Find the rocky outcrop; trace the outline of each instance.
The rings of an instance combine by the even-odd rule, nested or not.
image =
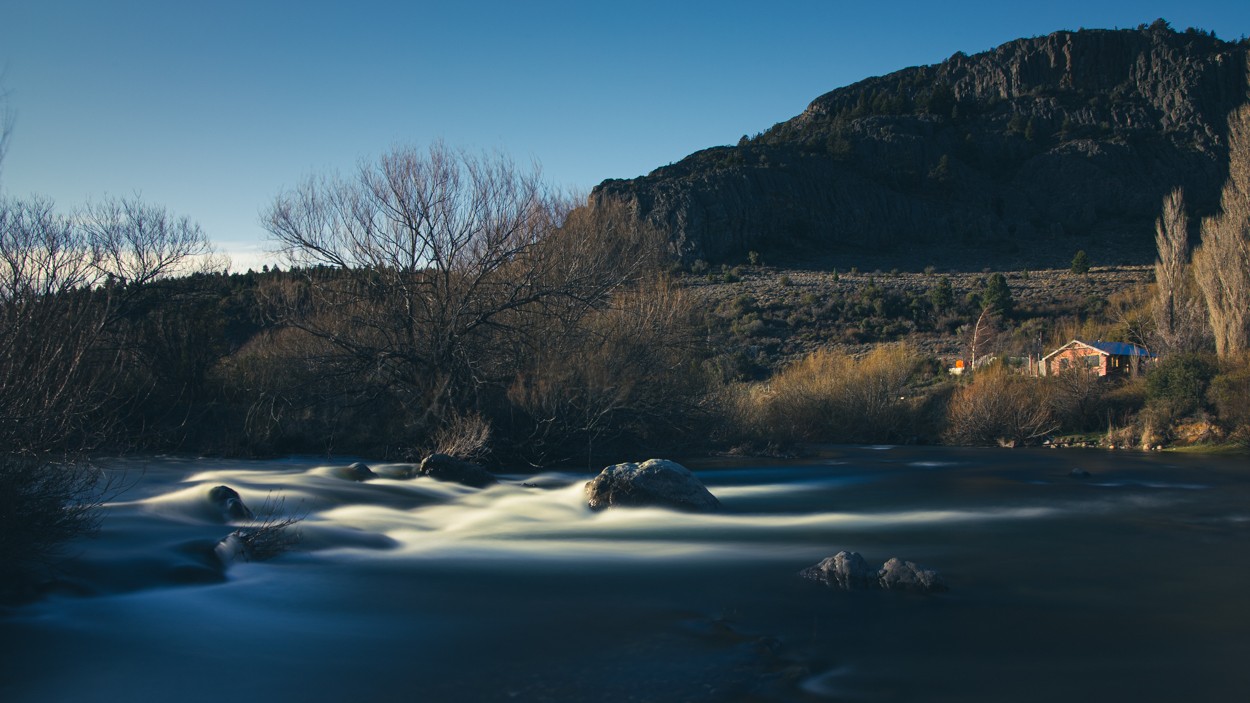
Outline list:
[[[607,467],[585,487],[589,507],[596,511],[611,507],[664,507],[690,511],[707,511],[719,509],[720,503],[686,467],[668,460],[652,459],[640,463],[624,463]]]
[[[428,456],[422,461],[417,472],[418,476],[426,476],[441,481],[452,482],[475,488],[484,488],[498,483],[495,476],[479,465],[457,459],[448,455],[435,453]]]
[[[843,551],[801,571],[800,576],[823,583],[827,586],[841,590],[856,590],[877,589],[903,591],[917,593],[934,593],[948,590],[945,581],[937,571],[922,568],[913,562],[894,557],[890,559],[878,570],[871,569],[861,555],[855,552]]]
[[[1226,171],[1225,123],[1228,112],[1246,99],[1246,43],[1225,42],[1199,31],[1175,32],[1158,23],[1135,30],[1086,30],[1018,40],[972,57],[959,53],[941,64],[907,69],[838,89],[816,99],[803,113],[733,147],[712,148],[633,180],[607,180],[592,192],[591,206],[610,200],[623,201],[639,216],[667,233],[675,254],[685,261],[741,262],[750,248],[777,256],[787,253],[921,252],[937,263],[947,258],[978,269],[989,260],[1014,259],[1065,266],[1076,249],[1086,249],[1098,262],[1151,263],[1154,255],[1153,224],[1164,195],[1177,185],[1185,187],[1189,205],[1200,213],[1214,210]]]

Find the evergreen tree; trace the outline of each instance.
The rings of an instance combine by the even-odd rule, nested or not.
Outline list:
[[[955,299],[952,285],[949,276],[943,276],[936,286],[928,291],[928,299],[936,314],[941,314],[949,310],[954,306]]]
[[[1070,267],[1070,271],[1075,274],[1085,274],[1089,272],[1090,268],[1090,262],[1088,256],[1084,250],[1079,250],[1073,257]]]
[[[982,308],[1003,317],[1008,317],[1014,312],[1014,300],[1004,275],[1000,273],[994,273],[989,278],[981,297]]]

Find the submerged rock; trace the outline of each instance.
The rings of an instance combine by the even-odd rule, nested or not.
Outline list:
[[[861,555],[856,552],[841,551],[835,555],[827,558],[818,564],[801,571],[799,575],[809,579],[819,581],[831,587],[847,590],[871,588],[877,584],[876,578],[877,573],[871,569]]]
[[[457,459],[447,455],[435,453],[428,456],[422,461],[417,473],[422,476],[426,476],[442,481],[459,483],[471,487],[482,488],[497,484],[495,476],[479,465]]]
[[[1088,471],[1078,467],[1079,468],[1074,468],[1069,472],[1068,476],[1072,478],[1076,478],[1081,479],[1088,478],[1092,475]]]
[[[639,507],[656,506],[695,511],[706,511],[720,509],[720,503],[686,467],[668,460],[650,459],[640,464],[630,462],[607,467],[584,487],[589,507],[594,510],[623,506]]]
[[[226,520],[249,520],[254,518],[252,511],[245,505],[237,492],[233,489],[223,484],[210,489],[208,497],[210,502],[219,509]]]
[[[907,561],[895,557],[890,559],[885,563],[877,574],[879,587],[888,590],[898,590],[922,593],[929,593],[947,590],[947,586],[938,572],[922,568],[913,562]]]
[[[346,476],[352,480],[363,482],[370,479],[377,478],[377,474],[371,470],[369,466],[361,462],[355,462],[346,468]]]

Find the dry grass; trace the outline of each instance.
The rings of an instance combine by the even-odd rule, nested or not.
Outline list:
[[[762,440],[819,442],[896,441],[911,434],[919,404],[909,397],[909,383],[919,368],[919,357],[913,349],[904,345],[882,345],[860,359],[839,351],[823,350],[815,352],[783,369],[767,383],[740,386],[730,392],[729,413],[740,434]]]
[[[433,453],[443,454],[465,461],[481,461],[489,452],[492,429],[490,423],[475,411],[464,414],[456,413],[433,434],[432,441],[434,446]]]

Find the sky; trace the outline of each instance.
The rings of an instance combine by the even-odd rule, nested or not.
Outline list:
[[[652,0],[619,3],[522,1],[396,2],[246,1],[0,0],[0,90],[12,128],[8,152],[0,169],[0,188],[8,197],[50,196],[63,211],[101,197],[136,196],[197,221],[238,270],[259,266],[271,246],[259,218],[276,196],[312,175],[344,174],[398,145],[423,148],[435,140],[472,151],[499,151],[524,164],[536,162],[552,185],[583,194],[604,179],[637,177],[703,148],[734,143],[800,113],[813,99],[837,87],[914,65],[938,63],[958,51],[974,54],[1019,37],[1044,35],[1061,29],[1134,27],[1162,16],[1178,29],[1194,26],[1233,40],[1250,33],[1250,3],[1231,0],[986,2],[839,2]]]

